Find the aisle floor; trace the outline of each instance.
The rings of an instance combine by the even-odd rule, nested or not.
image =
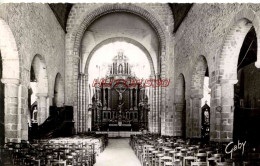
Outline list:
[[[132,149],[129,144],[129,138],[120,138],[116,139],[109,139],[109,141],[108,145],[104,151],[96,158],[96,164],[93,166],[141,166],[141,165],[133,150]]]

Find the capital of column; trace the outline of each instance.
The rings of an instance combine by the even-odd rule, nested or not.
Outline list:
[[[193,100],[194,99],[202,99],[203,98],[203,94],[191,94],[190,98]]]
[[[79,75],[82,76],[87,76],[89,75],[83,72],[80,72]]]
[[[221,85],[226,84],[233,84],[233,85],[237,83],[239,81],[236,79],[221,79],[220,82]]]
[[[54,94],[48,94],[47,97],[52,98],[54,97]]]
[[[7,84],[12,84],[19,85],[20,83],[20,79],[12,78],[2,78],[1,81],[2,83]]]
[[[48,97],[48,93],[38,93],[37,92],[36,97],[46,97],[47,98]]]

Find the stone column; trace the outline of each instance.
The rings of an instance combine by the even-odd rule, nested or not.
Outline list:
[[[86,106],[86,75],[84,74],[82,74],[82,93],[81,91],[82,95],[82,132],[84,133],[86,130],[86,121],[85,123],[86,119],[86,111],[87,113]]]
[[[149,87],[149,99],[148,103],[150,104],[150,109],[148,115],[149,113],[148,125],[150,133],[151,132],[153,132],[153,88],[151,87]]]
[[[185,130],[183,122],[183,111],[186,111],[182,109],[184,109],[184,103],[174,103],[175,106],[174,125],[175,136],[183,136],[183,130]]]
[[[233,137],[233,129],[234,109],[234,84],[238,83],[237,82],[237,80],[221,80],[221,104],[222,110],[215,116],[218,118],[217,121],[216,130],[219,131],[220,141],[221,142],[228,142],[232,141]]]
[[[191,133],[192,131],[191,136],[194,138],[201,138],[201,98],[204,96],[192,96],[191,99],[192,104],[190,110],[191,108],[191,120],[190,118],[191,122]]]
[[[81,88],[82,83],[81,80],[82,82],[81,75],[83,73],[80,73],[78,77],[78,103],[77,118],[78,119],[77,126],[77,133],[81,133],[82,132],[81,128],[82,130],[82,118],[81,120],[82,116],[82,112],[81,108],[82,102],[82,96],[81,91],[82,93],[82,86]]]
[[[157,118],[156,111],[156,87],[151,86],[151,90],[152,96],[151,101],[152,99],[151,105],[152,103],[151,107],[152,121],[152,132],[155,133],[156,133],[156,125],[157,127],[156,120],[156,116]],[[153,75],[149,77],[151,78],[150,79],[154,80],[155,78],[155,76]]]
[[[78,111],[77,115],[78,123],[78,133],[82,133],[86,131],[87,129],[87,120],[86,115],[87,117],[87,111],[88,113],[86,102],[87,104],[86,92],[87,94],[86,89],[87,83],[86,79],[86,75],[84,73],[80,73],[79,77],[78,86]],[[101,95],[97,94],[98,97]]]
[[[49,94],[47,98],[47,115],[46,116],[48,119],[50,111],[49,110],[49,106],[52,105],[53,105],[53,100],[54,96],[51,94]]]
[[[38,93],[37,95],[36,93],[37,99],[38,115],[37,120],[38,118],[38,124],[41,125],[47,118],[47,100],[48,94],[46,93]]]
[[[155,109],[156,113],[155,124],[155,132],[158,133],[160,132],[160,116],[159,101],[159,92],[160,94],[159,89],[159,87],[155,87]],[[159,78],[159,74],[156,74],[155,77],[156,80],[160,79]]]
[[[89,97],[88,88],[88,76],[89,75],[85,74],[85,111],[86,109],[85,116],[85,132],[89,131],[88,130],[88,126],[89,128],[88,123],[89,119],[92,120],[89,118],[88,105],[89,103],[90,105],[88,98],[92,97],[90,95]]]
[[[19,87],[20,81],[17,79],[3,79],[1,80],[5,87],[4,88],[5,97],[4,110],[0,110],[3,111],[5,111],[4,119],[5,131],[5,142],[20,142],[21,140],[21,131],[22,127],[21,110],[19,112]],[[27,126],[27,121],[24,122]]]

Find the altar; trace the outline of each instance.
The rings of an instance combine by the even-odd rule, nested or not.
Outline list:
[[[109,70],[109,75],[101,81],[95,85],[95,92],[92,98],[92,105],[91,109],[92,117],[92,131],[139,131],[148,129],[148,114],[149,110],[148,105],[148,96],[145,87],[142,87],[140,83],[125,81],[128,80],[136,80],[137,78],[132,74],[130,65],[128,63],[128,58],[120,51],[117,56],[114,57],[113,62],[108,68]]]

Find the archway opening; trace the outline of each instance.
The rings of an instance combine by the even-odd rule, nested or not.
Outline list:
[[[64,90],[63,81],[61,76],[59,72],[56,76],[55,82],[54,91],[53,106],[60,107],[62,107],[64,104]]]
[[[189,131],[192,133],[189,133],[191,137],[196,138],[201,138],[202,130],[201,131],[202,126],[202,122],[204,115],[204,113],[202,117],[202,106],[204,106],[205,102],[205,100],[208,100],[209,94],[205,95],[204,94],[205,91],[208,86],[208,82],[204,82],[209,80],[208,75],[209,75],[208,66],[206,58],[202,55],[200,55],[197,60],[195,64],[192,76],[191,83],[191,102],[190,100],[191,105],[190,114],[191,120],[191,124],[189,124]]]
[[[201,100],[201,137],[204,142],[209,142],[210,138],[210,109],[211,93],[211,89],[209,87],[209,74],[208,67],[207,67],[204,78],[203,87],[203,98]]]
[[[48,110],[49,105],[47,101],[48,93],[48,81],[46,68],[45,61],[44,61],[42,56],[40,55],[36,55],[33,59],[32,61],[30,73],[30,86],[28,92],[28,102],[30,110],[31,119],[32,125],[40,125],[47,119],[48,115],[49,115]]]
[[[184,74],[180,74],[178,78],[177,79],[176,89],[175,94],[176,92],[175,107],[175,121],[174,126],[175,134],[176,136],[180,136],[184,138],[186,137],[186,105],[185,88],[185,79],[183,75]]]
[[[237,68],[237,76],[238,82],[234,86],[234,116],[233,137],[234,141],[247,141],[248,145],[252,147],[259,147],[260,145],[259,141],[260,137],[258,126],[260,125],[260,90],[259,86],[260,80],[260,74],[258,70],[255,66],[255,62],[257,61],[257,43],[256,30],[252,26],[246,35],[241,48],[238,59]]]

